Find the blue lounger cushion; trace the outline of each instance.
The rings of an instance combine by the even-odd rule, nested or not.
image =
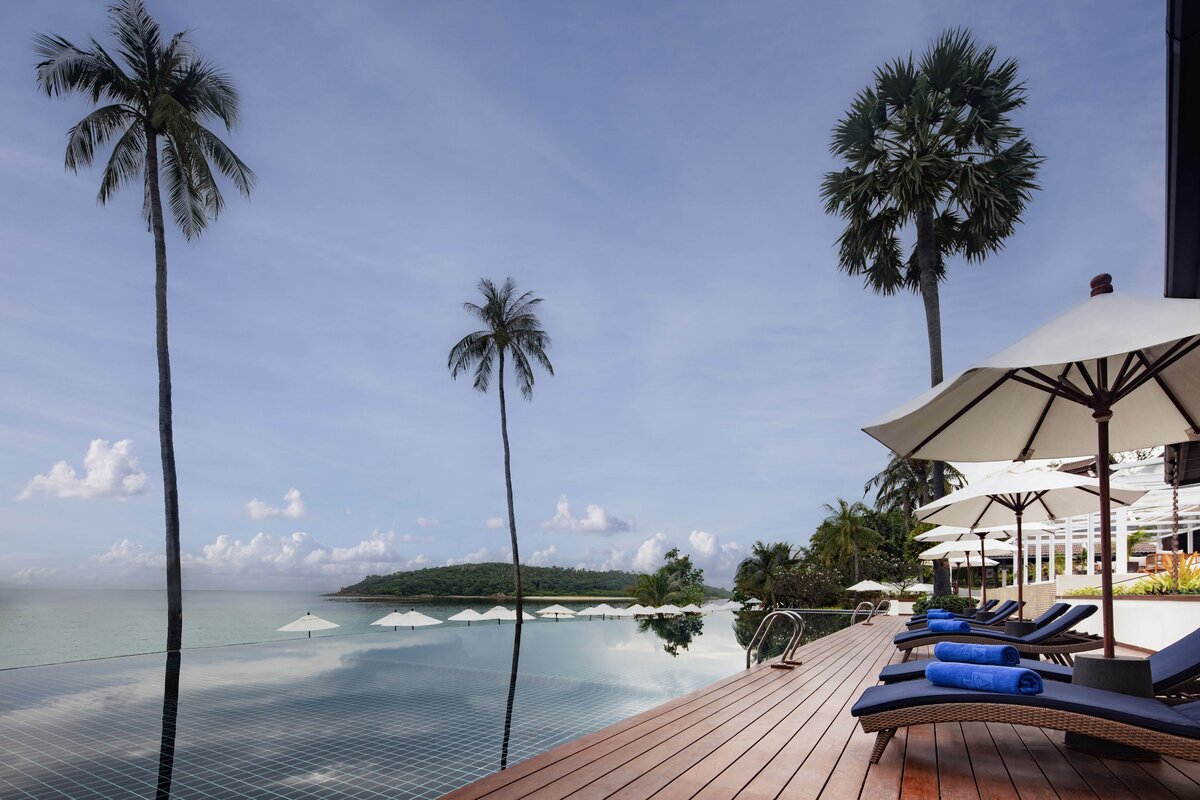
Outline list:
[[[935,685],[1008,694],[1035,695],[1043,692],[1043,681],[1036,672],[1019,668],[1000,666],[934,661],[926,667],[926,678]]]
[[[923,679],[926,667],[933,662],[930,658],[902,663],[890,664],[880,672],[879,680],[886,684]],[[1015,666],[1037,672],[1045,680],[1071,683],[1073,676],[1072,668],[1047,661],[1027,658],[1021,658]],[[949,643],[939,643],[938,646]]]
[[[938,703],[1000,703],[1032,708],[1050,708],[1078,713],[1200,740],[1200,701],[1171,707],[1155,699],[1131,696],[1089,687],[1056,682],[1045,683],[1043,693],[1036,695],[1015,695],[987,693],[965,689],[936,686],[925,680],[868,687],[850,711],[856,717],[905,708],[912,708]]]
[[[1020,656],[1017,650],[1010,645],[994,645],[971,643],[940,642],[934,646],[934,655],[937,660],[944,662],[957,662],[986,665],[1013,667],[1019,666]]]
[[[942,620],[932,619],[928,625],[928,631],[932,633],[965,633],[970,632],[971,628],[967,622],[962,620]]]
[[[1098,606],[1087,604],[1073,607],[1059,618],[1032,633],[1022,637],[1009,635],[994,629],[976,628],[961,632],[986,640],[982,643],[1005,644],[1012,644],[1020,650],[1021,645],[1037,644],[1051,639],[1067,631],[1084,619],[1098,611]],[[938,637],[939,633],[927,628],[903,632],[896,635],[894,642],[897,646],[908,645],[914,646],[926,643],[929,639]]]

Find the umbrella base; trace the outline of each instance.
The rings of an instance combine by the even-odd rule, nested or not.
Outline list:
[[[1075,657],[1072,683],[1140,697],[1154,697],[1149,660],[1122,656],[1107,658],[1093,654],[1082,654]],[[1066,733],[1065,744],[1072,749],[1099,757],[1114,758],[1133,761],[1157,761],[1161,757],[1155,752],[1074,733]]]

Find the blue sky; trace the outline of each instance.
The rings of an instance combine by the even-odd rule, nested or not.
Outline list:
[[[539,375],[533,400],[509,405],[517,520],[526,562],[635,568],[652,565],[671,544],[690,552],[719,584],[756,539],[804,542],[836,497],[856,498],[887,456],[859,427],[928,386],[928,356],[922,307],[915,296],[876,297],[836,270],[834,243],[841,227],[819,201],[831,127],[882,61],[924,48],[944,28],[960,24],[1020,63],[1030,101],[1017,120],[1047,160],[1025,222],[1003,252],[981,266],[954,265],[942,299],[947,374],[968,366],[1084,298],[1089,277],[1108,270],[1119,291],[1161,293],[1164,187],[1163,3],[612,3],[159,2],[148,7],[168,32],[189,28],[200,51],[233,74],[243,97],[243,121],[225,140],[260,176],[249,202],[229,189],[226,213],[195,243],[169,231],[171,338],[186,587],[336,588],[371,572],[508,557],[504,494],[497,399],[448,378],[446,352],[471,326],[461,308],[481,276],[515,280],[541,297],[556,376]],[[48,1],[0,6],[0,373],[0,584],[160,586],[163,531],[153,330],[153,254],[135,190],[97,207],[98,169],[74,175],[62,169],[66,130],[88,111],[84,98],[48,99],[35,90],[33,35],[110,38],[101,3]]]

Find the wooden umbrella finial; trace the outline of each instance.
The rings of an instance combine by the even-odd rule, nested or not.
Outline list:
[[[1091,279],[1090,284],[1091,291],[1090,296],[1094,297],[1103,294],[1112,293],[1113,291],[1111,274],[1106,273],[1102,273]]]

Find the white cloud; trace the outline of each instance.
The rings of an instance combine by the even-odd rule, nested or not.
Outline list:
[[[371,574],[384,574],[427,566],[430,560],[422,554],[408,559],[394,550],[396,534],[375,531],[367,538],[347,547],[327,546],[303,531],[277,536],[262,531],[245,541],[226,534],[219,535],[213,542],[202,547],[200,553],[182,553],[181,560],[185,572],[217,575],[267,575],[272,576],[355,579]],[[157,550],[152,551],[124,538],[94,559],[97,563],[123,573],[146,569],[161,570],[165,563],[165,556]]]
[[[81,478],[67,461],[57,462],[47,474],[35,476],[18,496],[18,500],[25,500],[40,492],[61,498],[75,497],[88,499],[95,498],[124,499],[145,492],[147,478],[132,451],[134,443],[129,439],[121,440],[110,446],[107,440],[93,439],[83,460],[84,474]]]
[[[283,507],[274,507],[255,498],[247,503],[246,507],[251,519],[258,520],[273,518],[298,519],[307,516],[307,508],[301,496],[301,492],[293,487],[284,495],[287,505]]]
[[[731,582],[733,573],[742,556],[742,549],[736,542],[722,543],[717,535],[705,531],[693,530],[688,539],[694,564],[706,571],[706,583],[726,584]]]
[[[552,564],[554,556],[556,552],[556,546],[552,544],[543,550],[536,551],[524,561],[528,566],[548,566]]]
[[[611,515],[601,506],[592,504],[587,506],[585,516],[581,518],[573,518],[567,497],[562,495],[556,505],[556,512],[552,518],[541,523],[544,529],[555,531],[606,534],[633,530],[632,523]]]
[[[461,558],[451,558],[446,560],[445,566],[452,566],[462,564],[481,563],[501,560],[498,556],[494,556],[488,548],[485,547],[469,553]]]
[[[658,569],[662,564],[664,555],[671,546],[670,542],[666,535],[660,532],[645,541],[640,545],[632,562],[632,569],[638,572],[650,572]]]
[[[417,536],[406,533],[399,536],[399,541],[406,543],[432,543],[436,541],[435,537],[429,535]]]
[[[606,550],[590,550],[585,553],[584,560],[577,563],[577,568],[601,571],[626,571],[629,567],[626,550],[611,548]]]
[[[437,527],[439,523],[437,519],[422,517],[419,516],[416,520],[416,523],[423,528],[428,528]]]
[[[17,584],[26,585],[31,584],[37,581],[54,576],[59,571],[55,568],[35,567],[18,569],[13,575],[13,579]]]
[[[494,530],[505,528],[506,523],[503,517],[490,517],[484,523],[486,528]]]

